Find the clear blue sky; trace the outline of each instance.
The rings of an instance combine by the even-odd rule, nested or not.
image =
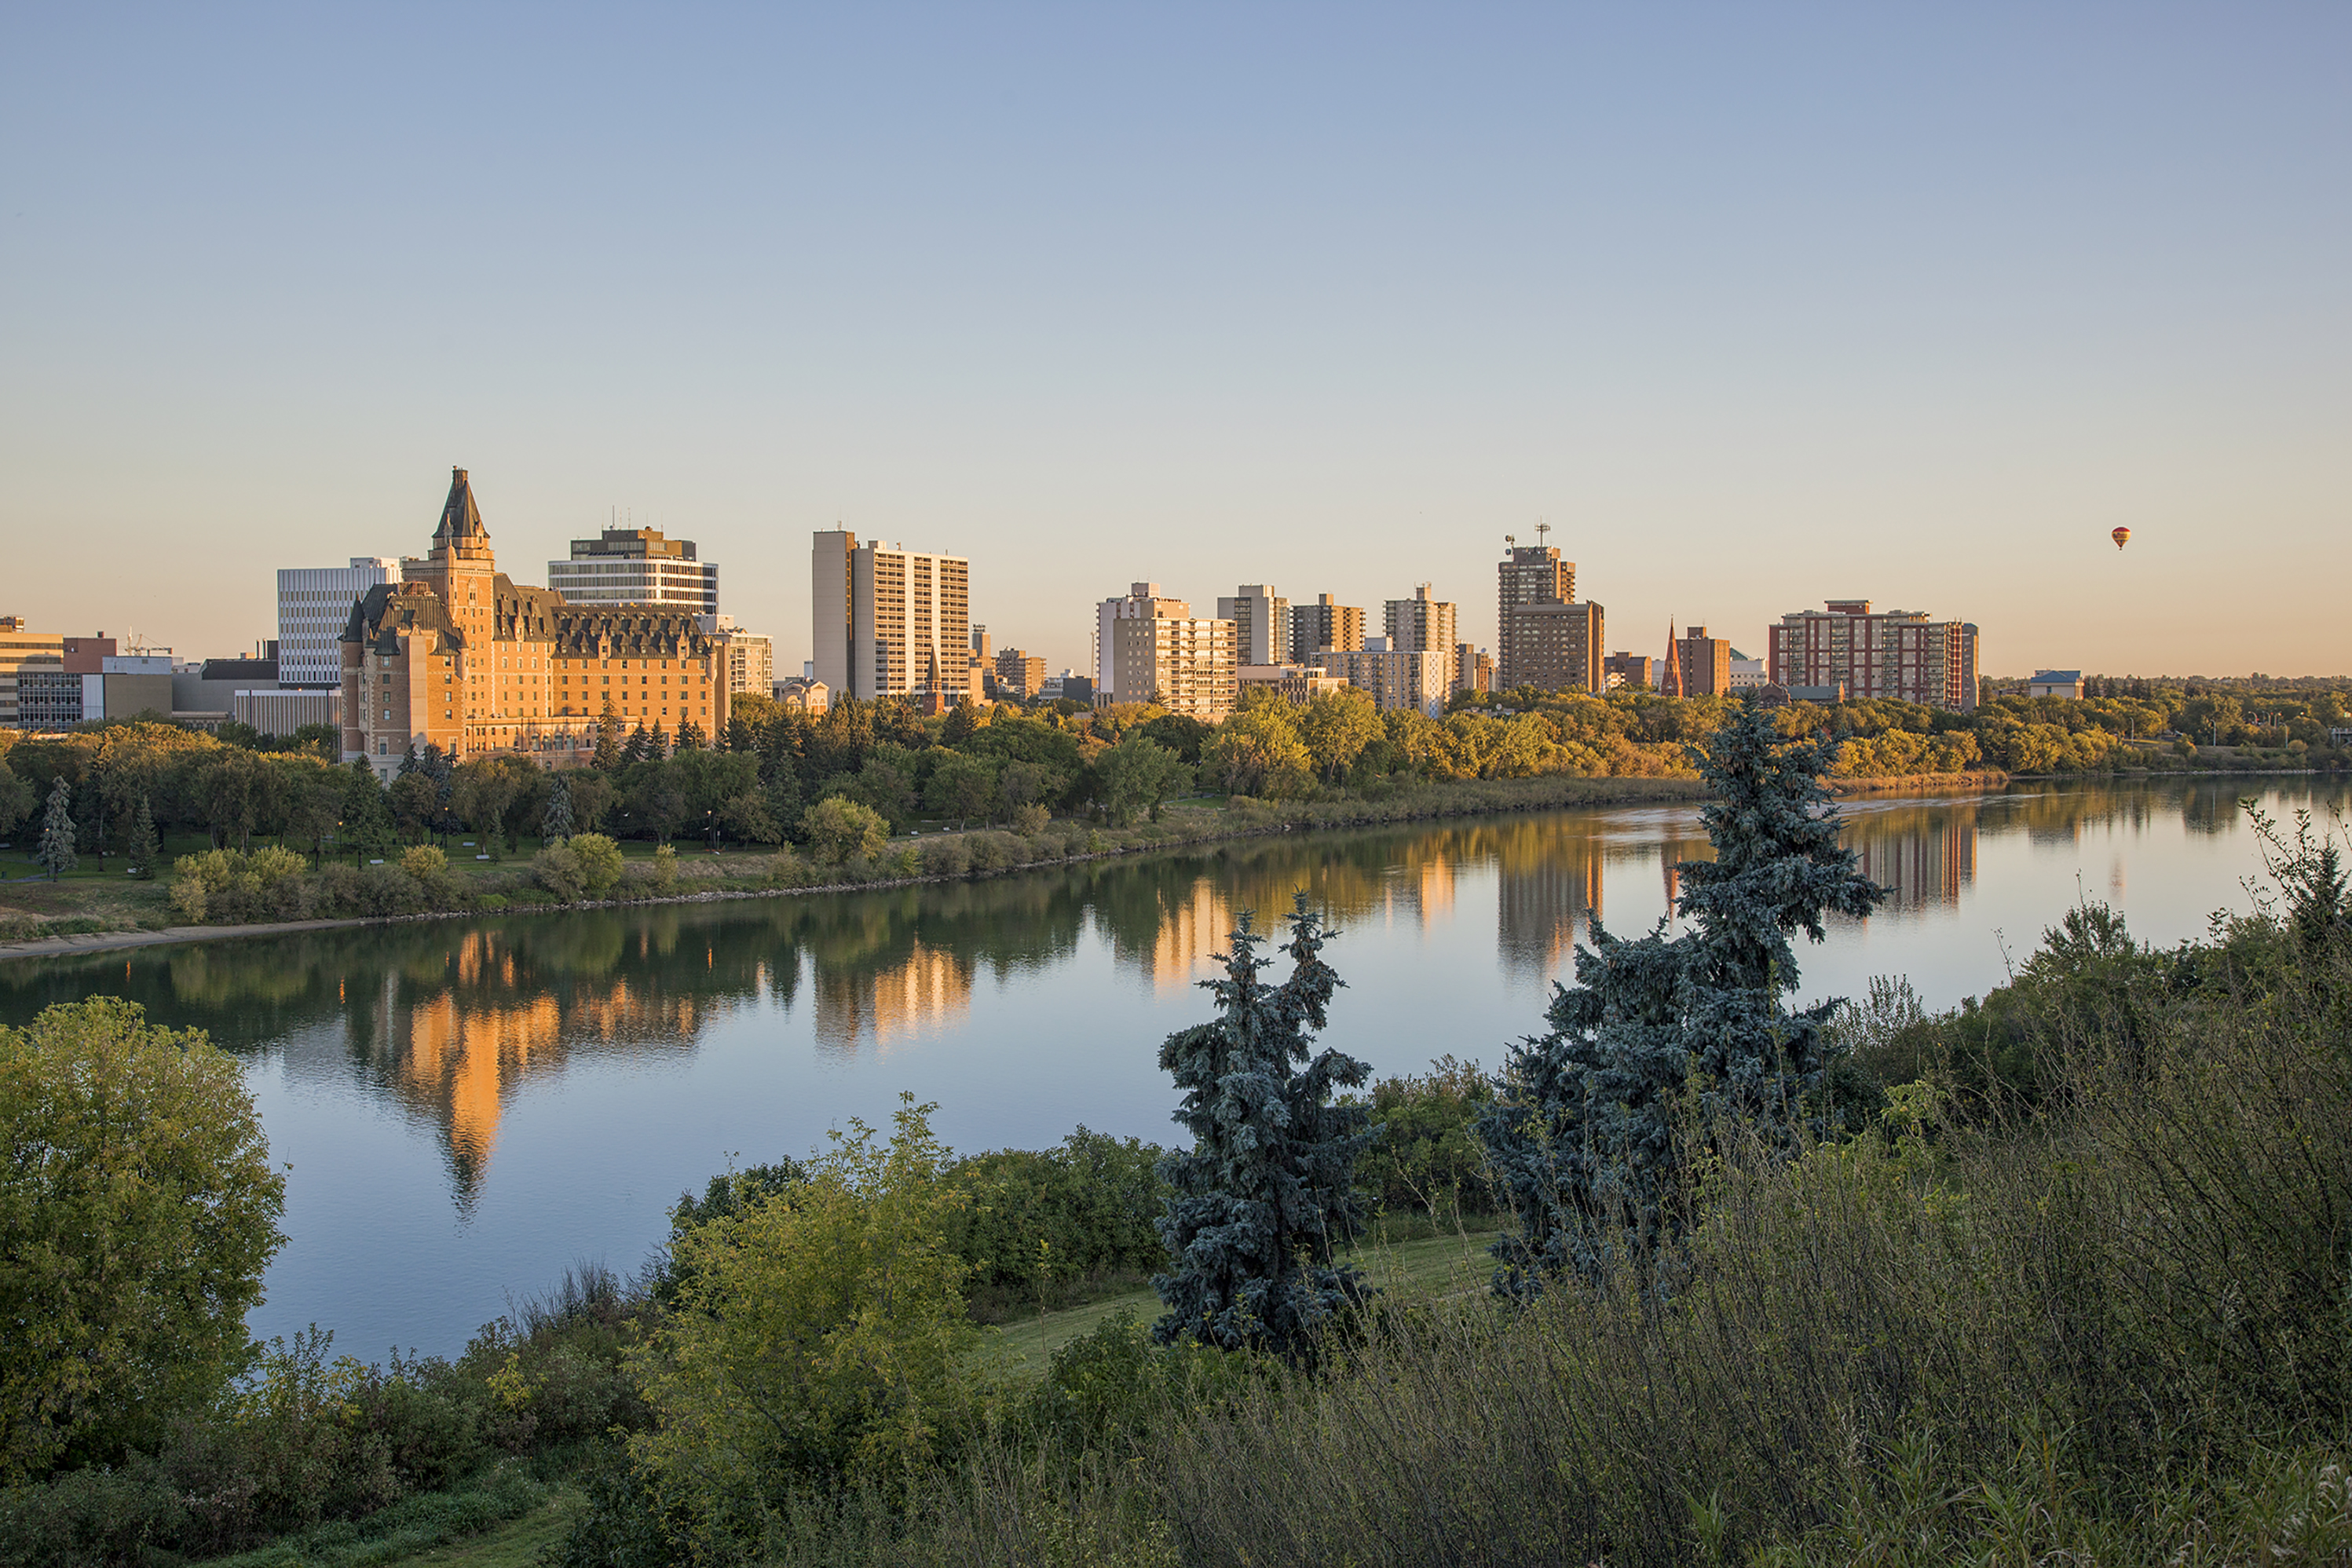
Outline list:
[[[830,526],[972,558],[975,618],[1058,666],[1083,663],[1090,602],[1148,577],[1202,606],[1244,580],[1373,606],[1430,580],[1488,644],[1499,541],[1549,519],[1621,646],[1658,652],[1669,620],[1704,622],[1752,653],[1779,613],[1850,594],[1979,622],[1991,671],[2346,672],[2352,658],[2352,6],[1193,5],[1152,7],[8,6],[0,31],[0,610],[62,632],[137,629],[186,654],[227,652],[273,632],[273,569],[422,549],[454,463],[470,467],[500,561],[523,582],[617,507],[701,544],[738,618],[777,635],[780,666],[806,654],[809,531]]]

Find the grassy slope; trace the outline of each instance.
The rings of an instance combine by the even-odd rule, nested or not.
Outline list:
[[[455,1542],[405,1551],[395,1538],[332,1553],[276,1548],[244,1558],[216,1561],[210,1568],[294,1568],[295,1564],[351,1568],[433,1564],[439,1568],[528,1568],[544,1547],[560,1541],[577,1495],[560,1492],[551,1502],[519,1519]],[[1401,1298],[1486,1289],[1490,1268],[1484,1250],[1492,1233],[1472,1227],[1467,1240],[1454,1234],[1360,1249],[1354,1259],[1377,1286]],[[1055,1351],[1124,1308],[1144,1318],[1157,1313],[1160,1303],[1147,1288],[1013,1324],[991,1334],[981,1354],[988,1376],[1015,1384],[1042,1375]]]

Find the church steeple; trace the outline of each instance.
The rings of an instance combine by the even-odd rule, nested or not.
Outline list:
[[[1670,620],[1664,670],[1660,680],[1658,688],[1662,695],[1679,697],[1685,695],[1680,665],[1679,646]]]

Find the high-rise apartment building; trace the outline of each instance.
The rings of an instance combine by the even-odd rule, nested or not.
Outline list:
[[[1284,662],[1291,648],[1291,609],[1287,600],[1278,595],[1270,585],[1242,585],[1233,597],[1221,597],[1217,601],[1217,618],[1234,622],[1239,663],[1245,665],[1269,665]]]
[[[1318,653],[1325,650],[1346,652],[1363,649],[1365,613],[1361,608],[1337,604],[1332,594],[1321,593],[1312,604],[1298,604],[1292,607],[1291,663],[1312,664]]]
[[[1504,690],[1528,685],[1544,691],[1599,694],[1604,691],[1605,612],[1601,605],[1590,601],[1534,601],[1507,608],[1501,630],[1510,650],[1510,661],[1499,676]]]
[[[351,558],[347,568],[281,569],[277,572],[278,609],[278,683],[281,687],[336,689],[341,681],[341,640],[354,605],[375,585],[400,581],[403,563],[395,557]]]
[[[1116,645],[1114,702],[1150,702],[1204,722],[1215,722],[1233,713],[1237,702],[1238,676],[1234,622],[1177,614],[1122,617],[1112,623]]]
[[[1696,697],[1727,695],[1731,690],[1731,649],[1727,640],[1709,637],[1705,625],[1688,626],[1685,636],[1675,641],[1679,693],[1683,696]]]
[[[1511,612],[1520,605],[1574,602],[1576,595],[1575,564],[1562,559],[1559,549],[1548,546],[1522,547],[1513,543],[1497,568],[1497,644],[1496,654],[1497,685],[1504,689],[1532,683],[1519,668]]]
[[[1851,699],[1893,698],[1956,712],[1973,712],[1979,699],[1979,630],[1973,622],[1931,620],[1926,612],[1904,611],[1873,612],[1869,601],[1832,601],[1823,611],[1791,612],[1771,629],[1767,667],[1771,684],[1784,687],[1842,687]]]
[[[1018,648],[1005,648],[995,653],[992,665],[997,693],[1001,700],[1025,702],[1039,695],[1044,690],[1046,679],[1045,661]]]
[[[1115,696],[1120,686],[1117,666],[1119,651],[1118,625],[1126,621],[1163,617],[1190,618],[1192,612],[1188,601],[1166,596],[1157,582],[1137,581],[1125,596],[1104,600],[1097,606],[1092,644],[1094,668],[1092,691],[1098,701],[1125,700]]]
[[[1412,652],[1449,651],[1457,645],[1458,606],[1453,602],[1433,601],[1431,584],[1417,584],[1412,599],[1385,601],[1383,614],[1383,634],[1389,649]]]
[[[1489,693],[1494,689],[1495,665],[1492,657],[1468,642],[1456,644],[1454,688],[1456,692]]]
[[[1326,650],[1317,654],[1316,666],[1370,695],[1381,712],[1411,707],[1433,717],[1442,716],[1454,681],[1455,655],[1440,650],[1395,650],[1384,646],[1354,650]]]
[[[548,562],[549,586],[563,594],[567,603],[584,606],[609,604],[653,604],[705,615],[719,612],[718,566],[698,559],[694,541],[668,538],[654,528],[606,528],[598,539],[572,539],[570,559]]]
[[[968,559],[906,549],[901,545],[858,544],[853,531],[838,529],[814,533],[812,584],[814,676],[835,695],[867,699],[896,695],[950,697],[967,690],[971,657],[970,639],[970,568]]]
[[[770,636],[736,626],[733,617],[720,612],[696,616],[697,627],[719,648],[730,694],[751,693],[768,696],[774,685],[772,640]]]

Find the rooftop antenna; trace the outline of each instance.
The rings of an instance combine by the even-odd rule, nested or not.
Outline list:
[[[1539,519],[1537,530],[1539,549],[1545,547],[1550,528],[1549,523]]]

